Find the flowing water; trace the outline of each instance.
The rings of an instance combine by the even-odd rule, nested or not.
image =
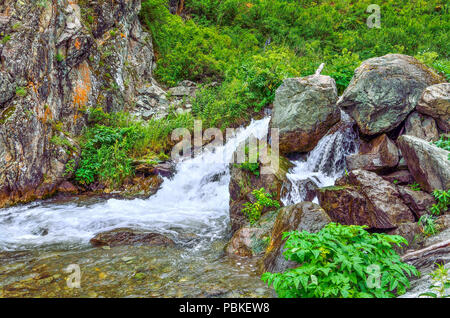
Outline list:
[[[307,187],[315,188],[320,187],[332,186],[337,178],[342,176],[345,172],[346,165],[345,160],[346,156],[357,152],[358,148],[358,136],[351,123],[349,116],[342,112],[341,115],[342,128],[331,134],[324,136],[313,150],[309,152],[306,158],[302,158],[293,162],[294,166],[287,174],[287,178],[289,182],[283,185],[284,189],[282,191],[283,195],[281,201],[285,206],[305,201],[307,194]],[[315,198],[313,202],[317,202]]]
[[[177,164],[176,173],[171,179],[166,179],[158,193],[147,199],[126,200],[76,197],[61,203],[54,199],[0,210],[0,296],[7,297],[241,297],[262,297],[273,296],[272,291],[265,286],[256,272],[255,260],[238,260],[225,257],[223,251],[229,236],[229,196],[228,187],[230,179],[228,164],[237,145],[252,135],[260,139],[267,134],[270,117],[252,123],[240,131],[223,146],[218,147],[212,152],[206,151],[193,159],[186,159]],[[298,181],[310,178],[320,186],[332,184],[337,176],[343,172],[345,155],[355,150],[355,136],[345,129],[324,137],[306,160],[294,162],[295,166],[288,174],[291,188],[283,199],[284,204],[304,201],[303,190]],[[97,233],[123,227],[164,234],[177,242],[176,247],[132,247],[92,248],[88,241]],[[65,282],[68,275],[65,270],[69,264],[77,264],[82,272],[80,288],[69,288]]]

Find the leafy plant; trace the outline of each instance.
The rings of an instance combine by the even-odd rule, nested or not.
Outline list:
[[[418,222],[418,225],[421,226],[423,233],[424,233],[429,236],[437,234],[438,232],[435,222],[433,217],[427,214],[421,216]]]
[[[272,194],[266,192],[264,188],[257,190],[253,190],[252,193],[256,200],[253,204],[248,202],[244,204],[244,208],[242,210],[243,213],[247,218],[252,225],[259,220],[264,207],[270,207],[279,208],[280,206],[278,201],[272,199]]]
[[[449,190],[446,191],[437,189],[433,191],[433,194],[437,202],[437,204],[433,204],[431,208],[430,209],[431,214],[436,216],[441,214],[447,211],[449,207],[450,203],[450,197]]]
[[[450,139],[448,135],[441,135],[440,139],[438,141],[434,142],[434,145],[445,150],[450,151]],[[450,161],[450,155],[449,153],[448,158]]]
[[[283,234],[283,239],[286,239],[284,255],[286,259],[297,262],[299,267],[287,270],[283,273],[263,273],[262,280],[273,286],[279,297],[342,297],[346,298],[357,297],[393,297],[398,294],[404,293],[409,286],[408,276],[418,276],[419,272],[411,265],[403,263],[400,257],[393,249],[393,245],[408,244],[404,237],[375,233],[370,233],[365,230],[366,226],[347,226],[334,223],[330,223],[317,233],[312,233],[295,231]]]
[[[414,184],[409,184],[410,189],[414,191],[421,191],[421,189],[420,185],[416,182],[412,183]]]
[[[249,159],[240,164],[235,164],[235,166],[241,169],[249,171],[255,175],[258,176],[260,175],[259,169],[260,167],[260,163],[258,162],[259,152],[256,152],[256,154],[255,158],[250,158],[249,152],[249,148],[247,145],[245,148],[245,156]]]
[[[430,291],[428,292],[422,293],[418,296],[427,296],[435,298],[450,298],[450,294],[446,294],[446,290],[450,288],[450,275],[449,270],[445,268],[445,266],[441,264],[437,264],[438,268],[430,274],[432,278],[433,285],[429,286]]]

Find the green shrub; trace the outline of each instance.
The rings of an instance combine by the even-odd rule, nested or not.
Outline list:
[[[284,253],[286,259],[297,262],[300,267],[289,269],[283,273],[265,273],[262,277],[263,281],[273,286],[279,297],[342,297],[346,298],[355,297],[393,297],[397,294],[403,294],[409,286],[408,276],[419,275],[418,271],[412,266],[402,262],[400,257],[393,249],[393,245],[408,244],[403,237],[376,233],[371,234],[365,230],[366,226],[347,226],[334,223],[330,223],[317,233],[300,232],[296,231],[283,234],[283,238],[287,238]]]
[[[272,199],[272,194],[266,192],[264,188],[262,188],[258,190],[253,190],[252,193],[255,198],[256,202],[252,203],[248,202],[244,204],[244,208],[242,210],[243,213],[247,218],[252,225],[259,220],[264,207],[270,207],[279,208],[280,206],[278,201]]]
[[[425,214],[421,216],[418,222],[418,224],[421,228],[423,233],[427,235],[427,236],[431,236],[437,234],[438,232],[438,230],[435,223],[435,219],[431,216],[427,214]]]
[[[445,150],[450,151],[450,139],[448,135],[441,135],[440,139],[438,141],[434,142],[434,145]],[[448,158],[450,161],[450,155],[449,153]]]
[[[430,209],[431,214],[436,216],[444,213],[449,210],[450,200],[450,195],[449,190],[445,191],[446,190],[441,190],[437,189],[433,191],[433,194],[437,202],[437,204],[433,204],[431,208]]]
[[[152,119],[146,122],[136,120],[126,112],[106,113],[100,108],[91,108],[87,110],[89,126],[84,133],[81,144],[82,149],[80,162],[75,174],[76,180],[81,184],[87,185],[95,181],[100,181],[108,185],[115,186],[121,185],[124,179],[134,174],[133,160],[135,159],[158,162],[169,158],[166,154],[170,152],[172,144],[170,140],[170,135],[175,128],[193,128],[193,118],[188,114],[177,115],[171,114],[163,119]]]

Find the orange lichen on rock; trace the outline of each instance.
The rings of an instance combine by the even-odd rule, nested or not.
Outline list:
[[[81,43],[78,37],[75,41],[74,45],[77,50],[80,50],[81,48]]]
[[[91,73],[87,62],[82,62],[78,67],[78,72],[79,76],[78,80],[74,89],[73,98],[73,105],[77,111],[81,108],[85,108],[86,105],[89,99],[89,94],[91,93],[92,89],[91,76],[90,78]],[[77,116],[75,113],[74,120],[75,121],[77,120]]]

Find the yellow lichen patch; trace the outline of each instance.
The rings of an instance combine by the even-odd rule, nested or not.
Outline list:
[[[73,96],[73,105],[77,112],[80,109],[84,109],[89,99],[89,96],[92,90],[91,76],[91,72],[88,65],[86,61],[79,65],[77,70],[79,75],[74,89]],[[75,123],[78,117],[76,112],[74,116]]]

